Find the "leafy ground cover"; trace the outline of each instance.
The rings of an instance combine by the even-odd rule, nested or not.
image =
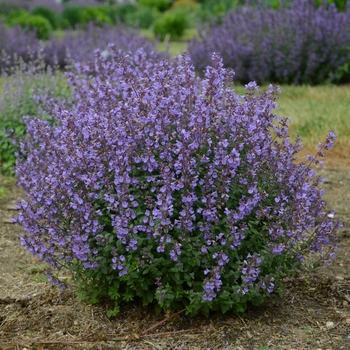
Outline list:
[[[137,349],[233,349],[237,350],[318,349],[339,350],[349,348],[348,336],[350,332],[350,298],[348,292],[350,285],[349,263],[350,225],[350,183],[349,166],[335,158],[331,161],[332,166],[316,171],[327,179],[324,185],[326,192],[325,198],[329,206],[336,210],[338,218],[344,223],[344,227],[338,232],[339,248],[336,259],[327,267],[320,267],[312,271],[304,271],[292,280],[288,280],[283,298],[274,295],[271,301],[240,316],[212,314],[210,318],[163,314],[156,315],[152,310],[137,304],[122,307],[120,314],[110,320],[105,317],[107,304],[101,304],[92,306],[79,301],[72,289],[63,292],[46,284],[43,272],[45,267],[23,250],[19,243],[20,227],[7,222],[15,213],[13,206],[23,195],[11,179],[0,177],[0,186],[7,188],[7,195],[2,197],[0,204],[0,347],[5,350],[20,349]],[[162,323],[168,317],[167,321]]]

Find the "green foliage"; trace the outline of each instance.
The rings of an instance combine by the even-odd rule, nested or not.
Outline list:
[[[332,82],[334,82],[338,84],[347,83],[349,83],[350,81],[350,62],[347,62],[342,65],[343,66],[338,67],[338,68],[337,72],[333,75],[331,77]]]
[[[139,5],[147,7],[156,8],[158,11],[163,12],[170,8],[171,2],[171,0],[138,0]]]
[[[48,20],[53,29],[58,29],[60,25],[60,16],[54,11],[44,6],[39,6],[35,8],[34,8],[31,13],[33,15],[38,15]]]
[[[243,0],[207,0],[202,2],[201,6],[197,9],[197,16],[201,22],[205,22],[209,20],[217,19],[221,21],[221,18],[230,10],[241,4]]]
[[[127,23],[129,17],[134,15],[138,10],[138,7],[132,4],[126,4],[116,7],[114,7],[113,13],[114,21],[117,21],[123,23]]]
[[[36,32],[38,39],[44,40],[48,40],[52,32],[52,27],[49,21],[45,18],[40,15],[33,15],[25,13],[23,13],[11,19],[11,24],[14,25],[18,25],[22,27],[23,28],[28,28],[32,30],[36,30]]]
[[[7,198],[5,197],[10,193],[8,189],[7,190],[4,186],[0,186],[0,200],[5,199],[3,198]]]
[[[67,6],[63,9],[62,13],[63,25],[67,27],[71,27],[74,28],[79,25],[83,24],[82,8],[78,6]]]
[[[187,16],[185,12],[178,10],[172,10],[174,11],[169,11],[163,14],[155,23],[153,29],[154,35],[162,40],[167,36],[165,35],[170,35],[170,39],[180,39],[183,35],[185,31],[189,26],[189,21]]]
[[[131,13],[127,15],[126,20],[127,23],[132,26],[135,27],[143,29],[147,29],[151,27],[155,20],[159,15],[159,13],[156,9],[147,7],[139,6],[141,7],[138,7],[136,12]]]
[[[345,11],[346,6],[347,2],[347,0],[329,0],[329,3],[334,3],[339,11]]]
[[[344,12],[346,7],[347,1],[348,0],[327,0],[328,5],[333,3],[337,8],[339,12],[340,11]],[[316,0],[316,4],[317,6],[321,6],[323,4],[324,0]]]
[[[87,6],[82,9],[81,19],[84,24],[86,23],[93,22],[96,24],[108,24],[112,25],[114,23],[113,22],[109,14],[108,15],[107,7],[103,6],[93,6],[95,7],[89,6]]]
[[[173,9],[178,8],[182,8],[187,10],[188,11],[193,11],[197,9],[199,5],[193,0],[175,0],[171,7]]]
[[[280,8],[281,4],[280,0],[265,0],[264,3],[264,5],[267,5],[273,9],[278,10]]]

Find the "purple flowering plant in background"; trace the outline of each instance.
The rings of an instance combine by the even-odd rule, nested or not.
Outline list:
[[[108,45],[112,43],[121,50],[127,53],[134,53],[141,48],[149,54],[153,53],[153,56],[157,55],[160,58],[166,55],[161,53],[155,54],[155,42],[151,42],[139,34],[133,29],[122,25],[112,26],[98,26],[91,22],[86,25],[85,30],[66,30],[62,38],[53,37],[45,44],[44,51],[44,56],[46,64],[54,67],[56,63],[62,69],[70,65],[72,61],[82,63],[86,63],[90,61],[94,61],[94,50],[99,49],[108,55]]]
[[[50,41],[42,44],[37,40],[33,31],[23,29],[19,27],[8,28],[0,21],[0,34],[3,38],[0,42],[0,67],[1,77],[4,81],[0,98],[0,172],[8,174],[13,172],[15,161],[15,153],[18,149],[18,144],[14,143],[14,140],[26,134],[26,126],[22,119],[24,115],[40,117],[48,116],[45,110],[50,110],[52,103],[57,103],[59,99],[61,105],[68,102],[66,97],[70,94],[69,87],[62,72],[71,70],[74,62],[85,68],[87,64],[93,72],[94,69],[94,50],[99,48],[105,56],[111,55],[107,44],[111,43],[121,51],[134,53],[141,48],[143,49],[143,56],[147,56],[147,61],[159,60],[166,57],[166,53],[154,53],[154,44],[137,34],[135,30],[123,26],[109,27],[97,27],[91,23],[82,31],[66,31],[63,38],[52,37]],[[78,93],[79,97],[87,86],[84,79]],[[89,85],[93,81],[89,79]],[[108,73],[114,75],[113,71]]]
[[[141,298],[145,305],[152,303],[157,310],[187,308],[187,313],[208,315],[211,310],[242,312],[251,304],[259,305],[274,291],[282,287],[284,277],[293,274],[311,253],[321,261],[327,261],[334,256],[335,234],[340,225],[326,209],[320,181],[309,165],[320,162],[316,157],[310,157],[309,164],[295,164],[295,156],[302,147],[300,139],[291,142],[288,135],[288,119],[279,118],[271,112],[277,107],[278,87],[270,86],[267,92],[261,92],[253,81],[246,86],[246,94],[240,97],[231,87],[234,72],[224,68],[221,58],[214,54],[203,78],[196,77],[190,58],[185,54],[173,61],[151,61],[141,50],[134,55],[124,55],[111,45],[108,58],[97,52],[94,67],[80,67],[69,75],[73,98],[76,102],[70,109],[56,104],[51,112],[60,125],[50,125],[44,120],[27,118],[27,138],[23,140],[16,170],[19,183],[29,198],[20,202],[17,221],[27,232],[21,236],[21,245],[51,266],[50,281],[62,285],[59,275],[60,270],[70,269],[81,298],[96,302],[107,296],[115,301],[115,308],[109,311],[109,317],[117,313],[121,302]],[[331,132],[317,154],[322,157],[333,144],[336,136]]]
[[[203,71],[210,62],[212,52],[217,52],[223,58],[224,66],[234,69],[236,74],[235,80],[245,84],[250,81],[256,81],[261,84],[270,82],[285,84],[319,84],[335,80],[340,68],[350,61],[350,1],[343,12],[338,11],[334,3],[323,2],[318,8],[313,0],[295,0],[275,10],[268,7],[254,6],[239,6],[227,14],[222,20],[222,24],[213,25],[203,24],[200,29],[200,36],[189,43],[188,50],[197,71]]]
[[[0,42],[0,71],[7,71],[17,66],[18,59],[22,60],[26,63],[42,58],[46,66],[56,69],[69,70],[73,62],[78,62],[84,64],[90,61],[94,61],[94,50],[99,49],[103,51],[108,55],[108,45],[112,43],[127,54],[129,52],[134,53],[141,48],[147,53],[160,58],[166,58],[168,53],[155,53],[155,49],[156,41],[151,42],[141,35],[134,29],[121,25],[111,27],[106,25],[101,27],[96,25],[92,22],[88,23],[84,29],[70,30],[66,30],[62,38],[51,36],[49,41],[41,42],[36,38],[35,30],[23,29],[18,26],[7,28],[3,22],[0,22],[0,34],[2,38]]]
[[[1,37],[0,44],[0,72],[5,70],[11,68],[16,65],[16,61],[20,58],[25,62],[28,62],[38,57],[36,54],[40,48],[40,43],[36,36],[35,31],[25,30],[18,26],[15,26],[11,28],[7,28],[4,22],[0,20],[0,33]]]
[[[70,96],[69,86],[67,80],[63,76],[61,72],[54,68],[47,67],[42,55],[42,51],[38,50],[31,58],[25,61],[20,56],[15,59],[9,55],[2,55],[4,65],[0,76],[2,81],[0,97],[0,172],[4,174],[14,174],[14,166],[16,161],[15,154],[19,149],[19,145],[18,140],[26,134],[26,126],[23,120],[23,115],[46,119],[53,123],[57,122],[50,117],[50,113],[46,113],[48,102],[56,103],[60,100],[60,104],[67,103]]]

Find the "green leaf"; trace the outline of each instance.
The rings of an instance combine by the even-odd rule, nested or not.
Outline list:
[[[127,302],[132,301],[133,299],[133,295],[129,293],[124,293],[122,299]]]
[[[116,316],[120,311],[119,305],[116,302],[114,308],[115,309],[109,310],[107,312],[107,317],[110,318]]]
[[[108,294],[110,298],[114,300],[118,300],[120,297],[120,295],[118,291],[118,288],[114,287],[113,287],[109,289]]]
[[[207,304],[203,304],[200,310],[200,311],[205,317],[209,317],[209,314],[210,310],[208,305]]]
[[[148,303],[152,303],[154,298],[154,293],[152,291],[148,291],[146,294],[146,298]]]

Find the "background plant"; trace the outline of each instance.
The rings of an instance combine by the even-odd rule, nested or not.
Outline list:
[[[60,73],[46,67],[43,59],[40,56],[27,63],[20,59],[9,69],[3,70],[2,75],[2,84],[0,89],[0,171],[4,174],[14,174],[15,154],[19,149],[19,139],[26,134],[26,126],[23,120],[23,116],[50,119],[45,111],[43,101],[47,104],[52,99],[58,99],[63,103],[69,95],[69,87]]]
[[[189,26],[189,20],[187,15],[185,11],[180,9],[176,9],[169,11],[165,12],[162,16],[158,18],[154,24],[153,29],[154,35],[162,40],[168,35],[169,35],[172,40],[181,38],[184,35],[185,31]]]
[[[65,6],[62,12],[62,22],[65,27],[69,27],[74,28],[84,23],[81,8],[78,6]]]
[[[279,290],[284,276],[293,274],[310,252],[326,261],[333,256],[335,233],[340,224],[326,211],[319,184],[320,179],[310,167],[293,161],[301,146],[300,139],[291,144],[288,134],[288,120],[276,117],[272,112],[276,107],[278,88],[271,86],[266,93],[259,93],[256,83],[248,83],[245,96],[239,96],[230,88],[233,73],[223,68],[219,57],[213,56],[212,66],[207,68],[203,79],[197,79],[188,56],[184,55],[175,62],[151,60],[141,50],[133,56],[123,54],[111,46],[109,58],[98,52],[93,68],[78,66],[76,74],[69,73],[72,96],[76,101],[70,109],[58,106],[52,112],[52,117],[59,122],[59,126],[51,126],[43,120],[26,119],[28,137],[21,145],[21,153],[16,170],[19,182],[30,200],[19,203],[20,213],[17,220],[28,232],[21,236],[21,243],[27,250],[58,270],[66,268],[72,271],[80,296],[95,302],[107,296],[116,302],[109,315],[117,314],[120,302],[141,298],[144,304],[153,303],[157,310],[187,308],[188,313],[208,313],[212,310],[242,312],[250,303],[261,304],[274,289]],[[332,131],[324,144],[320,144],[319,156],[332,147],[335,136]],[[50,280],[57,285],[62,283],[49,273]],[[318,163],[317,158],[309,157],[310,163]]]
[[[142,29],[147,29],[151,27],[155,21],[158,16],[159,18],[159,11],[154,8],[147,7],[143,6],[139,6],[136,10],[135,12],[130,13],[129,12],[125,18],[125,22],[130,26]]]
[[[52,27],[49,21],[45,18],[40,15],[32,15],[27,13],[23,13],[17,16],[16,16],[11,19],[11,25],[18,25],[22,27],[24,29],[28,28],[29,29],[35,31],[36,34],[38,39],[45,40],[49,39],[49,38],[52,33]]]
[[[33,15],[39,15],[47,19],[54,30],[57,30],[60,26],[61,23],[59,22],[61,21],[60,14],[51,9],[48,8],[44,6],[39,6],[35,8],[31,11],[32,16]]]
[[[345,11],[347,3],[347,0],[327,0],[327,3],[330,4],[334,3],[335,5],[339,11]],[[316,2],[318,6],[322,5],[323,1],[317,0]]]
[[[171,3],[171,0],[138,0],[138,4],[142,6],[154,8],[159,11],[162,12],[166,11],[170,7]]]
[[[17,59],[21,58],[24,62],[28,62],[36,57],[36,52],[38,52],[40,48],[40,44],[34,32],[27,29],[23,30],[20,26],[15,26],[11,28],[7,28],[4,22],[0,22],[0,34],[1,38],[0,43],[0,71],[6,68],[9,68],[14,65]]]
[[[54,67],[56,63],[62,69],[71,64],[72,61],[82,63],[86,63],[94,60],[94,50],[99,49],[105,52],[103,53],[108,55],[108,44],[112,43],[125,53],[130,52],[135,53],[138,49],[143,48],[145,52],[150,53],[154,50],[156,41],[152,42],[143,37],[134,29],[121,25],[112,27],[108,26],[97,26],[90,22],[84,29],[79,31],[67,30],[62,38],[53,37],[44,47],[43,53],[46,64]],[[166,54],[159,53],[158,58],[165,57]]]
[[[197,10],[197,16],[200,21],[204,23],[207,22],[211,22],[214,20],[219,21],[220,24],[223,18],[229,11],[242,4],[243,1],[239,0],[206,0],[201,2],[201,6]]]
[[[83,8],[81,17],[82,23],[86,24],[87,23],[92,22],[98,25],[107,24],[112,25],[113,21],[108,12],[107,7],[103,6],[93,7],[91,6],[87,6]]]
[[[203,71],[209,63],[212,52],[217,52],[222,56],[225,66],[235,69],[237,82],[247,83],[252,80],[262,83],[275,82],[286,84],[319,84],[329,81],[329,76],[337,71],[344,63],[349,61],[349,52],[343,49],[350,45],[350,12],[338,12],[333,4],[325,4],[317,8],[310,1],[298,0],[293,2],[290,6],[275,10],[257,7],[238,7],[224,18],[222,25],[208,26],[200,30],[200,38],[192,41],[189,45],[188,51],[198,71]]]

